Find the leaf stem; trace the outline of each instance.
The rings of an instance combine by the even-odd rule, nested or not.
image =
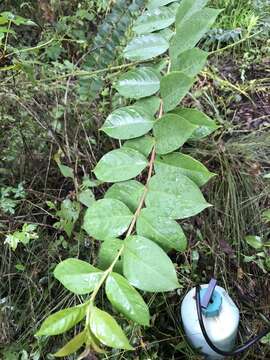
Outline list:
[[[152,175],[154,164],[156,153],[156,146],[154,146],[152,150],[148,166],[148,172],[144,191],[141,198],[138,206],[135,212],[129,227],[126,234],[125,239],[129,237],[132,233],[136,224],[138,218],[143,207],[148,190],[148,185]],[[123,252],[125,247],[125,243],[123,243],[112,263],[109,267],[104,273],[92,294],[89,300],[89,305],[87,310],[86,321],[86,327],[88,327],[90,322],[91,309],[93,308],[95,299],[101,287],[106,280],[109,275],[111,274],[116,263]],[[158,117],[160,119],[163,114],[163,104],[161,101]]]

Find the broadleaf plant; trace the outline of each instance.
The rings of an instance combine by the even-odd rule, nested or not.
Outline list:
[[[173,291],[179,287],[176,270],[167,252],[171,250],[185,251],[187,244],[186,237],[178,221],[193,216],[210,206],[199,188],[215,175],[202,164],[188,155],[181,153],[181,147],[189,140],[194,141],[210,134],[219,127],[214,121],[198,110],[182,107],[180,103],[189,91],[206,62],[208,53],[196,47],[201,38],[214,22],[220,11],[206,7],[207,0],[150,0],[146,6],[146,10],[133,25],[134,36],[123,50],[123,58],[128,61],[125,65],[126,72],[120,73],[113,86],[126,100],[127,106],[114,110],[106,119],[101,129],[109,136],[119,141],[119,148],[106,153],[99,161],[93,171],[99,182],[111,184],[104,198],[88,203],[82,227],[91,238],[101,241],[96,267],[78,259],[67,259],[57,265],[54,275],[69,291],[87,298],[79,307],[64,309],[45,320],[37,335],[53,335],[62,333],[84,319],[84,329],[54,355],[61,357],[76,351],[83,346],[94,351],[102,352],[104,346],[121,349],[132,350],[129,340],[113,316],[98,307],[98,295],[103,287],[111,306],[128,320],[144,326],[150,326],[150,315],[148,307],[139,291],[154,292]]]

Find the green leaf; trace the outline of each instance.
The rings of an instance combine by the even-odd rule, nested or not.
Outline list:
[[[160,107],[160,98],[153,96],[151,97],[149,97],[138,100],[134,105],[132,106],[142,108],[143,110],[148,112],[153,116],[156,114]]]
[[[183,251],[186,249],[187,243],[186,237],[182,229],[179,224],[175,221],[156,212],[147,208],[142,210],[139,216],[136,224],[136,228],[137,234],[145,237],[157,243],[166,250],[174,249],[178,251]]]
[[[54,271],[54,277],[64,285],[67,289],[76,294],[87,294],[94,290],[99,281],[103,274],[103,272],[97,268],[84,261],[77,259],[73,258],[69,258],[59,263],[56,267]]]
[[[176,33],[169,28],[166,29],[164,29],[158,32],[161,35],[168,41],[170,41],[173,36]]]
[[[208,55],[208,53],[198,48],[192,48],[194,49],[187,50],[179,55],[176,59],[172,64],[172,70],[175,71],[179,71],[183,73],[187,76],[192,78],[196,76],[204,67],[206,63]]]
[[[101,310],[96,307],[94,307],[91,312],[90,319],[90,326],[91,330],[98,340],[103,344],[110,347],[120,349],[133,350],[133,349],[124,333],[113,317],[104,311]]]
[[[42,324],[39,330],[36,334],[36,336],[49,335],[56,335],[61,334],[67,331],[73,327],[78,323],[85,317],[86,313],[87,305],[83,304],[78,306],[61,310],[49,316]]]
[[[174,113],[180,116],[194,125],[198,126],[197,127],[194,131],[191,137],[191,138],[195,140],[200,139],[209,135],[213,132],[219,128],[219,126],[211,119],[205,114],[195,109],[189,108],[178,108],[172,111]]]
[[[173,60],[181,53],[185,51],[194,47],[199,41],[215,21],[217,17],[220,12],[220,10],[208,8],[205,8],[195,13],[194,13],[192,17],[188,18],[184,21],[176,25],[177,29],[176,33],[172,39],[170,45],[170,55]]]
[[[120,201],[126,205],[132,212],[135,212],[139,204],[141,199],[144,192],[145,187],[140,183],[134,180],[131,180],[123,182],[117,183],[111,186],[108,190],[105,195],[105,198],[114,199],[116,199]]]
[[[103,156],[96,166],[94,172],[97,178],[102,181],[109,182],[116,182],[128,180],[135,177],[141,173],[148,164],[147,159],[141,154],[137,151],[126,147],[122,147],[122,148],[111,151]]]
[[[141,153],[146,157],[148,157],[152,150],[155,143],[155,142],[154,138],[148,135],[145,135],[145,136],[138,138],[129,140],[125,142],[123,146],[126,147],[136,150]]]
[[[104,124],[101,129],[108,135],[114,138],[119,139],[130,139],[135,138],[141,136],[145,134],[152,129],[154,122],[154,118],[147,112],[139,108],[131,106],[127,106],[129,107],[120,108],[116,110],[108,116]]]
[[[100,269],[106,270],[112,263],[113,262],[124,243],[123,240],[117,239],[106,239],[101,245],[99,250],[98,257],[98,265]],[[123,266],[123,262],[122,258],[119,258],[116,263],[113,270],[119,273],[122,273]]]
[[[196,1],[190,0],[181,0],[180,6],[178,7],[178,11],[177,11],[175,23],[177,28],[186,21],[191,18],[193,14],[197,13],[197,16],[199,16],[197,12],[198,12],[203,9],[206,5],[208,1],[209,0],[194,0]]]
[[[148,10],[149,9],[153,9],[169,4],[173,2],[177,1],[179,0],[150,0],[147,5]]]
[[[57,163],[58,166],[62,175],[66,178],[70,178],[74,179],[74,173],[73,169],[67,166],[60,163]]]
[[[78,196],[78,200],[84,205],[87,207],[89,207],[95,202],[95,198],[94,195],[90,189],[86,189],[86,190],[81,191]]]
[[[124,50],[124,58],[135,61],[142,61],[150,59],[160,55],[167,51],[169,47],[168,41],[158,34],[152,34],[148,35],[143,35],[133,39],[126,47]]]
[[[85,342],[86,338],[85,331],[83,331],[78,334],[65,345],[58,351],[53,355],[56,357],[64,357],[74,353],[75,352],[80,349]]]
[[[120,94],[121,95],[126,98],[133,98],[138,99],[150,96],[154,94],[159,91],[160,85],[160,80],[159,75],[156,71],[149,67],[142,67],[137,69],[131,70],[121,76],[117,83],[115,87]]]
[[[149,190],[146,199],[146,206],[154,211],[174,219],[184,219],[195,215],[210,206],[205,200],[200,190],[195,183],[185,176],[179,173],[177,175],[166,173],[164,174],[159,174],[152,177],[149,183]]]
[[[163,100],[164,111],[167,112],[174,109],[187,94],[194,82],[194,78],[188,77],[183,73],[178,71],[174,71],[164,76],[161,80],[160,89],[161,97]]]
[[[184,175],[188,177],[193,181],[200,187],[207,183],[215,174],[210,172],[203,164],[191,157],[191,156],[179,153],[173,153],[164,156],[160,156],[156,158],[155,163],[155,170],[156,174],[162,174],[165,176],[166,173],[173,174],[173,172],[176,176],[179,172]]]
[[[126,205],[120,201],[115,199],[105,198],[107,199],[102,199],[92,204],[92,206],[87,209],[84,219],[83,227],[89,235],[93,237],[98,240],[104,240],[107,238],[111,238],[119,236],[123,234],[127,230],[129,225],[132,221],[133,215]]]
[[[57,228],[59,228],[65,231],[69,238],[71,236],[74,226],[79,217],[80,211],[81,208],[79,203],[75,201],[71,201],[70,199],[65,199],[61,204],[61,206],[60,210],[56,212],[56,216],[60,218],[59,222],[53,225]]]
[[[126,239],[126,242],[123,257],[123,267],[124,275],[132,285],[141,290],[153,292],[170,291],[176,289],[179,285],[174,267],[170,259],[167,255],[158,245],[144,237],[138,236],[131,236]]]
[[[157,144],[156,149],[158,154],[164,154],[169,153],[177,149],[183,145],[191,136],[193,132],[196,127],[195,126],[179,116],[174,114],[168,114],[159,119],[156,123],[153,130],[154,135],[156,139]]]
[[[263,220],[267,222],[270,221],[270,210],[265,210],[262,214],[262,216]]]
[[[107,279],[105,288],[106,294],[108,298],[111,303],[117,310],[128,318],[139,324],[146,326],[149,326],[149,322],[150,318],[148,307],[141,296],[128,282],[124,277],[116,273],[112,273]]]
[[[163,29],[168,27],[174,23],[177,9],[180,4],[172,4],[166,7],[165,6],[146,11],[146,12],[141,15],[134,24],[133,29],[134,32],[140,35],[149,33]]]
[[[250,235],[245,237],[245,241],[252,247],[257,250],[262,248],[263,246],[263,242],[261,237],[257,236],[254,236]]]

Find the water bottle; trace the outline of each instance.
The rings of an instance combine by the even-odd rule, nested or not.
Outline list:
[[[200,295],[203,323],[208,336],[213,344],[219,349],[230,352],[234,348],[239,324],[239,310],[226,291],[221,286],[216,286],[216,280],[212,280],[209,284],[200,285]],[[189,342],[192,346],[203,354],[204,354],[206,359],[222,359],[225,357],[215,352],[207,343],[201,329],[198,316],[195,293],[196,291],[194,287],[187,293],[182,302],[181,307],[181,315],[184,331]]]

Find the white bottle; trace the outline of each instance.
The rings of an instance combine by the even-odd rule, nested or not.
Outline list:
[[[205,311],[203,311],[203,319],[205,328],[210,339],[216,347],[224,351],[230,351],[234,348],[239,322],[239,310],[225,290],[221,286],[216,286],[213,295],[211,302]],[[207,359],[223,359],[224,357],[213,351],[206,342],[202,333],[199,323],[197,314],[195,294],[195,288],[192,288],[184,298],[181,305],[181,314],[184,330],[188,340],[193,347],[206,356]],[[201,285],[201,291],[204,293],[209,284]]]

